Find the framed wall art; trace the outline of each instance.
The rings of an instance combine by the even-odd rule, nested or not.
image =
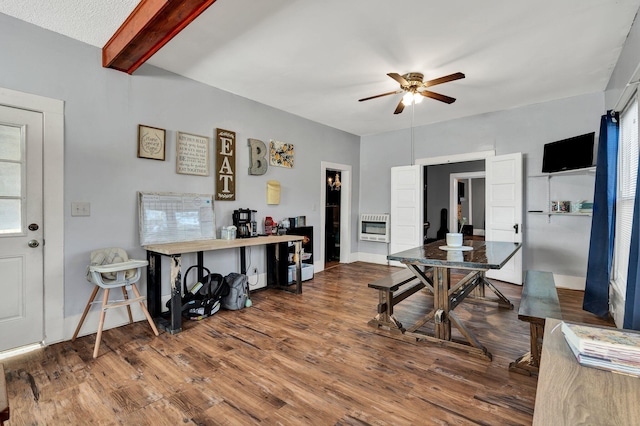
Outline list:
[[[167,130],[139,124],[138,129],[138,151],[137,156],[140,158],[145,158],[163,161],[165,160],[166,132]]]
[[[177,132],[176,139],[176,172],[180,174],[186,174],[204,176],[209,176],[210,172],[209,167],[209,145],[210,139],[207,137],[181,132]]]
[[[236,132],[218,128],[216,131],[216,168],[215,173],[216,187],[215,200],[220,201],[234,201],[236,193],[235,181],[236,171],[235,173],[236,163],[235,157],[236,139]]]
[[[269,156],[270,160],[270,165],[287,168],[293,168],[294,164],[294,145],[289,143],[282,142],[271,140],[270,143],[270,152]]]

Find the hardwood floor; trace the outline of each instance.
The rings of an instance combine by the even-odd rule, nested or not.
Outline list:
[[[325,261],[324,270],[327,270],[335,267],[340,265],[340,262],[336,260],[332,261]]]
[[[253,424],[312,425],[531,424],[537,378],[508,372],[508,364],[529,349],[528,324],[516,319],[521,287],[495,281],[496,286],[515,304],[516,310],[500,309],[493,305],[465,301],[455,310],[493,355],[492,362],[429,343],[409,341],[366,326],[376,312],[377,293],[366,285],[398,268],[359,262],[341,265],[315,275],[314,280],[305,282],[302,296],[269,289],[252,294],[253,307],[239,311],[222,311],[205,321],[185,323],[185,331],[173,336],[163,333],[155,338],[144,321],[104,332],[99,358],[91,359],[95,334],[4,361],[11,414],[9,425],[109,424],[154,425],[240,425]],[[564,319],[599,324],[607,322],[581,310],[582,292],[559,290]],[[430,297],[422,291],[397,305],[397,318],[409,321],[428,310]]]

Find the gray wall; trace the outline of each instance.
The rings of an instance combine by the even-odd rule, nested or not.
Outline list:
[[[278,221],[285,217],[306,215],[307,221],[319,234],[320,214],[323,204],[320,199],[321,161],[353,165],[353,210],[359,205],[359,137],[339,131],[146,65],[140,68],[133,76],[101,67],[101,50],[74,40],[0,14],[0,87],[63,100],[65,104],[65,261],[65,316],[72,316],[82,311],[91,290],[84,277],[90,251],[99,247],[122,246],[134,257],[145,258],[145,253],[138,243],[136,191],[186,192],[213,194],[215,178],[175,174],[175,139],[177,130],[212,137],[217,127],[235,131],[237,136],[236,168],[237,198],[235,202],[215,202],[216,226],[231,225],[232,210],[240,208],[256,208],[259,222],[269,215]],[[248,138],[256,138],[268,142],[273,139],[295,144],[295,168],[291,169],[271,167],[264,176],[248,176],[249,158]],[[137,124],[143,124],[167,129],[166,162],[137,158]],[[239,269],[238,255],[230,250],[205,256],[205,263],[211,270],[225,274]],[[281,205],[266,205],[266,180],[279,180],[282,186]],[[91,202],[91,217],[70,217],[70,204],[77,201]],[[252,248],[251,261],[261,274],[266,270],[262,248]],[[195,255],[183,257],[183,265],[195,264]],[[315,235],[314,248],[319,257],[320,235]],[[163,285],[163,294],[169,294],[168,281]],[[168,276],[168,262],[164,262],[164,276]],[[353,237],[352,248],[357,251],[357,240]],[[212,149],[212,171],[215,156]],[[355,234],[356,220],[351,225]]]
[[[619,102],[622,95],[627,94],[626,98],[638,87],[637,83],[640,78],[640,23],[637,14],[634,23],[629,33],[605,91],[606,107],[607,110],[616,108],[620,110],[625,106]],[[632,82],[636,82],[630,86],[627,85]]]
[[[541,192],[537,178],[527,176],[541,174],[543,144],[570,137],[599,130],[599,120],[604,111],[604,93],[600,92],[449,121],[415,128],[415,159],[436,157],[482,151],[495,150],[496,155],[522,152],[524,160],[524,175],[525,211],[538,208],[541,203],[545,203],[546,192]],[[590,222],[590,217],[554,217],[549,221],[546,216],[524,214],[524,227],[523,268],[551,271],[557,274],[582,277],[586,275]],[[389,174],[380,172],[391,167],[410,164],[411,158],[410,130],[405,130],[361,137],[361,209],[369,211],[381,211],[389,205]],[[581,177],[571,179],[562,196],[577,199],[593,199],[593,179]],[[371,253],[383,254],[384,248],[361,244],[360,250],[377,250]],[[423,103],[421,113],[428,113],[429,108],[450,107],[445,105]],[[465,102],[463,97],[456,102]]]
[[[428,238],[436,238],[437,232],[441,227],[440,213],[442,208],[447,208],[447,220],[449,231],[454,232],[455,226],[450,223],[450,174],[455,173],[483,171],[485,167],[484,161],[465,162],[426,166],[426,180],[427,218],[431,225],[428,232]],[[469,186],[464,186],[467,191]],[[484,200],[481,207],[484,208]]]
[[[473,226],[474,230],[485,230],[485,178],[472,178],[473,204],[473,213],[470,224]]]
[[[65,101],[65,311],[67,317],[81,312],[90,290],[83,277],[89,251],[97,247],[116,245],[124,247],[137,257],[145,256],[138,243],[135,195],[137,190],[213,193],[213,178],[175,174],[175,132],[181,131],[210,136],[219,127],[236,131],[238,143],[237,164],[238,201],[216,203],[217,227],[229,224],[233,209],[248,207],[257,209],[259,220],[268,215],[277,219],[294,215],[306,215],[308,223],[318,229],[322,202],[320,198],[320,161],[353,165],[353,183],[352,252],[386,254],[386,244],[358,243],[355,237],[358,212],[389,212],[389,167],[411,164],[411,130],[407,129],[359,138],[148,66],[143,66],[132,76],[101,68],[101,50],[0,14],[0,86]],[[540,174],[543,144],[557,140],[598,130],[600,114],[615,105],[640,62],[640,28],[635,23],[605,94],[601,92],[454,120],[415,128],[415,159],[494,150],[498,155],[521,151],[524,155],[525,176]],[[524,268],[548,270],[559,274],[585,276],[590,218],[524,216]],[[242,147],[248,137],[264,140],[274,139],[295,143],[297,164],[293,170],[272,168],[262,177],[248,176],[248,148],[243,155]],[[167,161],[161,162],[136,158],[136,131],[140,123],[167,129]],[[540,191],[540,178],[526,177],[525,182],[525,210],[538,208],[547,201]],[[559,185],[559,191],[572,191],[571,198],[591,198],[592,183],[581,178],[573,178]],[[226,253],[206,258],[207,265],[222,273],[237,269],[237,255]],[[267,206],[265,200],[266,181],[270,179],[279,180],[283,186],[282,205]],[[87,218],[70,217],[70,205],[74,200],[91,202],[92,216]],[[259,249],[251,253],[252,262],[263,271],[263,255]],[[456,107],[423,103],[421,113],[429,113],[429,108]],[[314,251],[318,252],[320,238],[315,237]],[[196,261],[187,257],[185,263]]]

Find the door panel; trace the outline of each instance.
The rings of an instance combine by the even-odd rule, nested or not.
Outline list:
[[[8,286],[8,288],[3,288],[4,295],[0,300],[0,317],[5,320],[17,319],[23,315],[24,298],[20,287],[16,286]],[[3,274],[3,278],[10,282],[23,282],[23,268],[24,260],[22,257],[0,258],[0,270]]]
[[[486,240],[493,241],[522,242],[522,153],[511,154],[487,158],[486,163]],[[487,277],[522,285],[522,249],[520,249],[501,270],[487,270]]]
[[[423,244],[422,197],[423,192],[422,181],[422,166],[391,167],[391,205],[390,220],[391,224],[390,231],[390,252],[395,253],[419,246]],[[398,262],[391,262],[398,267],[402,265]]]
[[[4,296],[0,300],[0,351],[42,341],[44,336],[43,311],[43,228],[42,180],[43,122],[41,113],[0,106],[0,175],[2,179],[0,185],[0,274],[0,290]]]

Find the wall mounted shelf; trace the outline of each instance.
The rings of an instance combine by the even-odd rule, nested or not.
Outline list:
[[[529,178],[547,178],[546,193],[546,209],[548,209],[551,204],[551,186],[552,178],[571,176],[578,176],[582,175],[595,177],[596,166],[591,166],[593,167],[579,169],[555,172],[529,176]],[[591,217],[593,212],[555,212],[546,210],[544,211],[530,211],[527,213],[537,215],[544,215],[548,216],[550,222],[551,216],[582,216]]]
[[[569,170],[562,171],[528,176],[531,178],[536,178],[543,177],[550,178],[558,176],[577,175],[587,175],[591,174],[595,175],[596,169],[596,165],[591,167],[579,169]]]
[[[530,211],[527,213],[537,215],[559,216],[588,216],[588,217],[592,216],[592,212],[548,212]]]

